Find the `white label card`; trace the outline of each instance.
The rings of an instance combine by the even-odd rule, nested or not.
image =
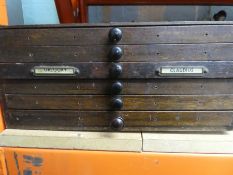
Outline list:
[[[207,72],[205,68],[206,67],[190,66],[163,66],[165,67],[161,67],[159,73],[162,76],[198,76],[202,75]]]
[[[34,67],[32,70],[33,74],[36,76],[74,76],[77,72],[76,68],[72,67],[60,66],[37,66],[39,67]]]

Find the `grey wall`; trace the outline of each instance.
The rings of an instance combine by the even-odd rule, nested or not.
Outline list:
[[[227,13],[227,20],[233,20],[233,6],[89,6],[89,22],[93,23],[110,22],[141,22],[164,21],[192,21],[211,20],[214,14],[221,10],[225,10]],[[58,24],[59,22],[54,0],[7,0],[7,4],[9,20],[9,25],[28,24]]]
[[[218,12],[222,10],[223,10],[227,13],[227,17],[226,20],[228,20],[233,21],[233,7],[231,6],[214,6],[211,8],[210,15],[212,16]]]
[[[233,20],[233,6],[89,6],[89,22],[93,23],[98,22],[128,22],[133,21],[137,22],[168,21],[200,21],[213,20],[212,16],[220,10],[224,10],[228,13],[227,20]]]

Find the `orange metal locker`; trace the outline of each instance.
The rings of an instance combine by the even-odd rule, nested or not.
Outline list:
[[[0,0],[0,25],[7,25],[8,23],[8,18],[7,11],[6,0]]]
[[[5,126],[3,118],[2,109],[0,104],[0,132],[4,130],[5,128]]]
[[[109,152],[93,151],[56,150],[36,149],[4,148],[7,166],[10,175],[28,175],[26,174],[34,175],[38,174],[43,175],[156,175],[154,174],[161,175],[233,175],[233,155],[222,155],[188,154],[174,154],[152,153]]]
[[[0,150],[0,175],[7,175],[7,173],[5,161],[4,152],[2,151],[4,151],[1,147]]]

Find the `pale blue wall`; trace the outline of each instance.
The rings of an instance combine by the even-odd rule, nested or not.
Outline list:
[[[60,22],[59,21],[54,0],[7,0],[7,6],[8,10],[9,22],[10,25],[27,24],[57,24]]]
[[[21,0],[22,4],[23,13],[24,23],[27,24],[55,24],[59,23],[59,21],[54,0]]]
[[[8,0],[6,1],[7,3],[7,8],[9,21],[9,25],[20,25],[24,24],[23,14],[21,0]]]

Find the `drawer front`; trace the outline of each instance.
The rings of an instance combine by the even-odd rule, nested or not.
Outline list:
[[[113,131],[111,127],[113,120],[120,117],[124,120],[124,126],[120,131],[178,131],[182,130],[193,131],[205,131],[226,129],[231,127],[233,120],[233,112],[232,108],[233,104],[233,81],[230,79],[181,79],[138,80],[129,80],[119,81],[122,85],[122,90],[120,94],[113,94],[112,84],[116,82],[113,80],[51,80],[7,80],[4,85],[5,101],[7,109],[5,117],[8,128],[32,129],[63,130],[79,130],[102,131]],[[120,99],[123,105],[119,108],[115,107],[115,99]]]
[[[57,110],[10,110],[7,112],[7,116],[6,120],[8,128],[29,129],[61,130],[78,130],[101,131],[114,131],[111,127],[112,120],[120,115],[124,120],[124,126],[120,131],[180,131],[184,130],[189,131],[199,131],[197,130],[206,131],[215,130],[219,131],[225,128],[231,127],[233,111],[164,111],[120,111],[116,112],[110,111],[97,111]]]
[[[120,60],[122,62],[149,62],[180,61],[217,61],[221,60],[228,61],[233,61],[232,54],[233,43],[208,43],[194,44],[190,43],[186,44],[168,44],[152,43],[154,44],[149,44],[125,45],[121,44],[115,45],[111,44],[107,45],[101,45],[79,46],[76,45],[72,46],[30,46],[24,46],[22,45],[18,46],[4,47],[0,52],[1,53],[0,62],[14,63],[19,62],[28,63],[32,62],[37,63],[43,63],[72,62],[107,62],[111,61],[111,52],[113,52],[115,48],[120,48],[123,54]]]
[[[187,62],[183,61],[178,61],[176,62],[165,62],[131,63],[109,63],[55,63],[51,63],[47,64],[43,63],[6,63],[0,64],[0,76],[4,79],[60,79],[115,79],[156,79],[181,78],[233,78],[233,61],[191,61]],[[55,73],[48,76],[46,72],[47,69],[54,69],[54,71],[58,71],[63,68],[74,69],[78,71],[78,73],[74,73],[70,75]],[[38,74],[34,73],[37,69],[41,69],[45,72]],[[164,74],[163,71],[171,71]]]
[[[206,25],[191,24],[155,25],[139,25],[141,26],[133,25],[127,25],[103,26],[88,26],[52,27],[54,26],[48,27],[44,26],[35,28],[31,27],[21,28],[1,29],[0,33],[1,41],[2,39],[6,42],[1,43],[1,46],[5,46],[9,45],[14,46],[69,46],[98,45],[102,45],[113,44],[109,39],[109,31],[114,27],[119,28],[122,32],[122,38],[117,44],[143,45],[156,43],[163,44],[187,44],[195,43],[193,44],[208,43],[231,43],[233,39],[233,28],[232,24],[213,25],[215,23],[206,23]]]
[[[122,95],[120,96],[116,96],[116,99],[122,100],[123,105],[120,109],[124,111],[128,110],[138,111],[149,110],[147,111],[162,110],[175,110],[173,111],[182,110],[231,110],[233,103],[233,95],[171,95],[173,96],[167,95]],[[92,110],[96,111],[101,110],[111,110],[115,106],[111,104],[112,100],[109,96],[101,95],[18,95],[6,94],[6,105],[11,109],[46,109],[57,110],[61,109],[68,110]]]
[[[233,79],[181,79],[175,78],[175,79],[135,80],[136,79],[126,80],[7,80],[4,85],[6,95],[7,94],[14,94],[37,95],[42,95],[46,94],[55,95],[106,95],[112,95],[112,85],[119,81],[122,85],[122,89],[120,94],[125,95],[210,95],[233,94]]]
[[[215,131],[231,129],[233,120],[233,34],[233,25],[229,24],[175,24],[161,24],[140,25],[134,24],[110,26],[101,25],[97,26],[86,25],[82,26],[68,26],[64,27],[52,26],[48,27],[0,28],[0,39],[7,41],[0,44],[0,71],[1,85],[3,93],[4,113],[7,128],[24,129],[69,130],[104,131]]]

